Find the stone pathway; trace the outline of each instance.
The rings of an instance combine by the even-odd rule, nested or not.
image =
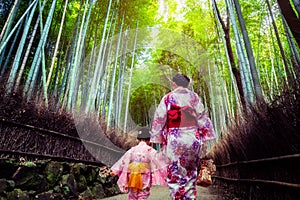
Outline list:
[[[210,187],[206,188],[198,186],[197,187],[197,200],[219,200],[223,199],[223,192]],[[151,189],[151,194],[148,200],[170,200],[169,191],[168,192],[168,187],[158,186],[153,186]],[[103,198],[103,200],[127,200],[127,194],[121,194],[119,195],[107,198]]]

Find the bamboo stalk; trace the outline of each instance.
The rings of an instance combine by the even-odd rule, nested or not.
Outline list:
[[[27,20],[26,21],[25,28],[24,28],[21,40],[19,44],[17,52],[13,63],[9,78],[8,82],[7,91],[9,93],[11,92],[13,85],[15,82],[15,77],[16,77],[23,50],[23,49],[25,46],[25,42],[28,35],[29,30],[31,22],[33,18],[34,12],[36,8],[37,4],[37,2],[36,2],[32,9],[32,10]]]
[[[1,53],[6,46],[6,45],[8,42],[10,38],[14,33],[14,32],[20,24],[24,18],[28,13],[32,6],[36,5],[34,3],[38,0],[34,0],[26,10],[18,21],[14,27],[10,32],[10,34],[6,37],[4,41],[1,41],[0,48],[0,55]]]
[[[46,82],[46,85],[48,89],[49,87],[49,86],[53,70],[56,59],[55,59],[57,54],[60,41],[62,30],[64,24],[66,11],[68,2],[68,0],[65,1],[64,9],[62,17],[60,24],[60,27],[56,42],[54,51],[53,56],[51,60],[50,70],[48,74],[47,84]]]

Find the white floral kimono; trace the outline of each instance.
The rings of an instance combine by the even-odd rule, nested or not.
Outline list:
[[[151,137],[150,142],[155,143],[162,144],[162,152],[164,153],[168,167],[168,173],[167,180],[170,191],[170,196],[174,199],[182,200],[180,199],[196,199],[196,187],[197,169],[199,165],[201,145],[207,140],[215,139],[215,135],[211,121],[207,114],[205,112],[204,107],[198,95],[186,88],[182,88],[180,87],[164,96],[156,110],[152,124]]]

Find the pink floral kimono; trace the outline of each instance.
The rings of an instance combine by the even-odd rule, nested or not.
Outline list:
[[[162,185],[166,186],[167,166],[164,161],[163,156],[154,149],[146,144],[145,142],[141,141],[137,146],[133,147],[126,152],[111,168],[112,171],[116,172],[119,177],[117,184],[122,192],[129,192],[128,197],[129,200],[138,199],[147,199],[150,195],[150,187],[153,185]]]
[[[180,87],[164,96],[156,110],[152,124],[151,137],[150,142],[155,143],[162,144],[162,152],[164,153],[168,167],[167,181],[170,191],[170,195],[172,199],[185,200],[196,199],[196,187],[197,169],[199,165],[201,145],[207,140],[215,139],[215,135],[211,121],[207,114],[205,112],[204,107],[198,95],[186,88]]]

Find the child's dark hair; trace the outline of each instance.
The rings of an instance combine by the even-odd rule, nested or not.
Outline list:
[[[137,138],[138,140],[146,142],[150,141],[150,138],[144,138],[140,139],[142,138]]]
[[[149,141],[150,139],[150,129],[148,127],[144,126],[145,127],[141,127],[138,131],[137,139],[140,140]]]

